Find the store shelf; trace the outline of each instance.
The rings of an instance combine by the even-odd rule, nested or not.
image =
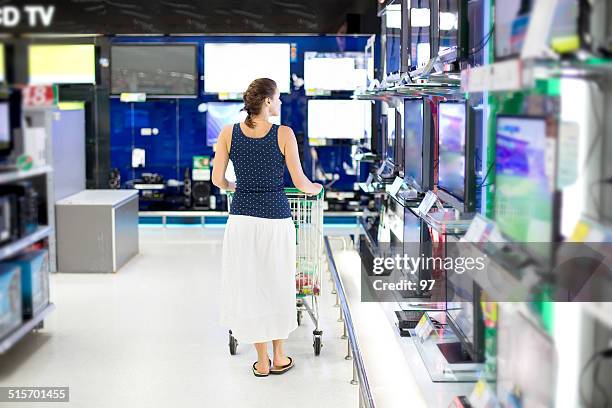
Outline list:
[[[17,329],[9,335],[1,340],[0,341],[0,355],[7,351],[21,339],[40,324],[55,308],[55,305],[53,303],[49,303],[45,309],[44,309],[31,319],[26,321]]]
[[[0,172],[0,184],[5,184],[26,179],[39,176],[44,175],[51,172],[52,168],[49,166],[43,166],[35,169],[24,171],[16,171]]]
[[[49,236],[52,232],[52,228],[48,226],[40,226],[38,230],[31,234],[14,242],[8,244],[0,247],[0,260],[8,258],[13,256],[17,254],[24,249],[33,244]]]

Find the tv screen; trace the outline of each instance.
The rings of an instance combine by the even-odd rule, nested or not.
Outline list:
[[[431,14],[429,0],[417,0],[411,2],[410,17],[410,32],[411,38],[410,65],[415,68],[421,67],[427,64],[431,55],[430,36]]]
[[[365,54],[360,52],[325,53],[311,52],[304,52],[304,78],[306,91],[312,90],[345,91],[352,91],[358,88],[365,88],[367,81],[367,65]]]
[[[396,134],[396,108],[389,107],[387,111],[387,117],[386,115],[387,123],[387,148],[386,157],[395,163],[395,156]]]
[[[5,60],[6,62],[4,44],[0,44],[0,82],[5,82],[6,80],[6,76],[5,71],[6,73]]]
[[[207,146],[214,146],[218,139],[220,133],[224,126],[231,125],[244,121],[247,115],[246,112],[242,111],[244,104],[242,103],[230,102],[212,102],[207,103],[206,120],[206,136]],[[275,117],[271,117],[270,121],[275,124],[280,125],[280,116]]]
[[[359,140],[370,137],[371,129],[371,101],[346,100],[314,99],[308,101],[308,135],[309,139],[346,139]]]
[[[458,35],[459,23],[459,7],[458,0],[440,0],[439,7],[439,52],[458,47],[458,43],[459,39]]]
[[[532,4],[532,0],[503,0],[495,3],[495,55],[497,59],[501,59],[513,57],[520,55],[527,32]]]
[[[546,123],[544,118],[524,117],[510,117],[498,116],[497,121],[495,207],[495,220],[502,233],[516,242],[551,242],[553,231],[553,202],[549,160],[547,149]]]
[[[204,48],[204,87],[206,93],[244,93],[253,80],[259,78],[269,78],[275,80],[281,93],[290,93],[290,44],[282,43],[205,43]]]
[[[401,68],[401,45],[400,41],[401,37],[401,4],[390,4],[385,10],[385,70],[387,74],[390,74],[399,72]]]
[[[125,45],[113,45],[111,49],[111,94],[130,93],[143,93],[160,96],[192,96],[197,94],[197,83],[198,79],[196,63],[197,46],[193,44],[175,44]]]
[[[581,36],[579,22],[581,16],[579,0],[558,0],[554,17],[554,23],[551,28],[550,41],[552,49],[559,53],[566,53],[575,51],[579,49],[581,45]]]
[[[9,102],[0,102],[0,150],[10,149],[11,145],[11,132],[10,117]]]
[[[438,187],[444,190],[459,200],[464,200],[465,192],[465,175],[466,161],[465,156],[466,134],[466,107],[464,102],[440,102],[438,110],[438,124],[439,128],[438,147],[438,151],[439,155],[438,160]]]
[[[405,149],[404,172],[404,178],[406,183],[419,191],[423,191],[423,134],[424,130],[423,113],[423,100],[404,100],[404,141]]]
[[[96,84],[96,66],[95,49],[94,45],[84,44],[78,44],[76,45],[28,45],[28,65],[29,83],[33,85],[66,84]]]

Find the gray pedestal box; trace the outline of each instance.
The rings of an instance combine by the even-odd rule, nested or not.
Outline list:
[[[86,190],[56,202],[56,225],[58,264],[58,272],[85,272],[102,273],[115,272],[130,259],[139,252],[138,233],[138,192],[134,190]]]

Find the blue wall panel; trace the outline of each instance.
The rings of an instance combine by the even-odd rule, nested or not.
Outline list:
[[[118,98],[111,99],[111,166],[119,169],[123,182],[136,178],[143,172],[154,172],[162,174],[166,180],[171,179],[182,180],[184,169],[191,166],[193,155],[213,155],[212,149],[206,146],[206,114],[197,110],[201,103],[218,101],[217,95],[204,94],[203,82],[199,81],[199,92],[197,98],[167,99],[154,99],[141,103],[121,103]],[[198,66],[199,76],[203,75],[204,56],[204,42],[260,42],[291,43],[297,47],[297,58],[291,65],[291,73],[303,79],[303,58],[306,51],[332,52],[345,51],[364,51],[367,40],[366,36],[192,36],[186,37],[140,37],[116,38],[112,43],[174,43],[179,42],[198,43]],[[281,118],[282,124],[292,127],[296,134],[302,133],[307,135],[307,99],[303,88],[281,96],[282,102]],[[349,146],[317,147],[320,163],[326,171],[340,172],[341,179],[333,185],[337,188],[351,189],[356,177],[346,175],[342,169],[342,162],[351,163]],[[144,148],[146,152],[146,167],[142,169],[131,169],[131,152],[133,148]],[[141,136],[141,128],[158,128],[160,133],[150,136]],[[305,169],[310,177],[312,162],[306,145]],[[347,99],[350,94],[338,95]]]

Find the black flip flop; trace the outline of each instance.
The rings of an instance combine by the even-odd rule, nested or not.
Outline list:
[[[290,361],[288,364],[276,369],[270,368],[270,374],[278,375],[283,374],[293,368],[294,364],[292,358],[288,356],[288,358]]]
[[[258,361],[254,362],[252,367],[253,373],[256,377],[266,377],[270,374],[263,374],[258,371],[255,367],[257,363],[257,362]],[[270,368],[271,366],[271,360],[270,362]]]

